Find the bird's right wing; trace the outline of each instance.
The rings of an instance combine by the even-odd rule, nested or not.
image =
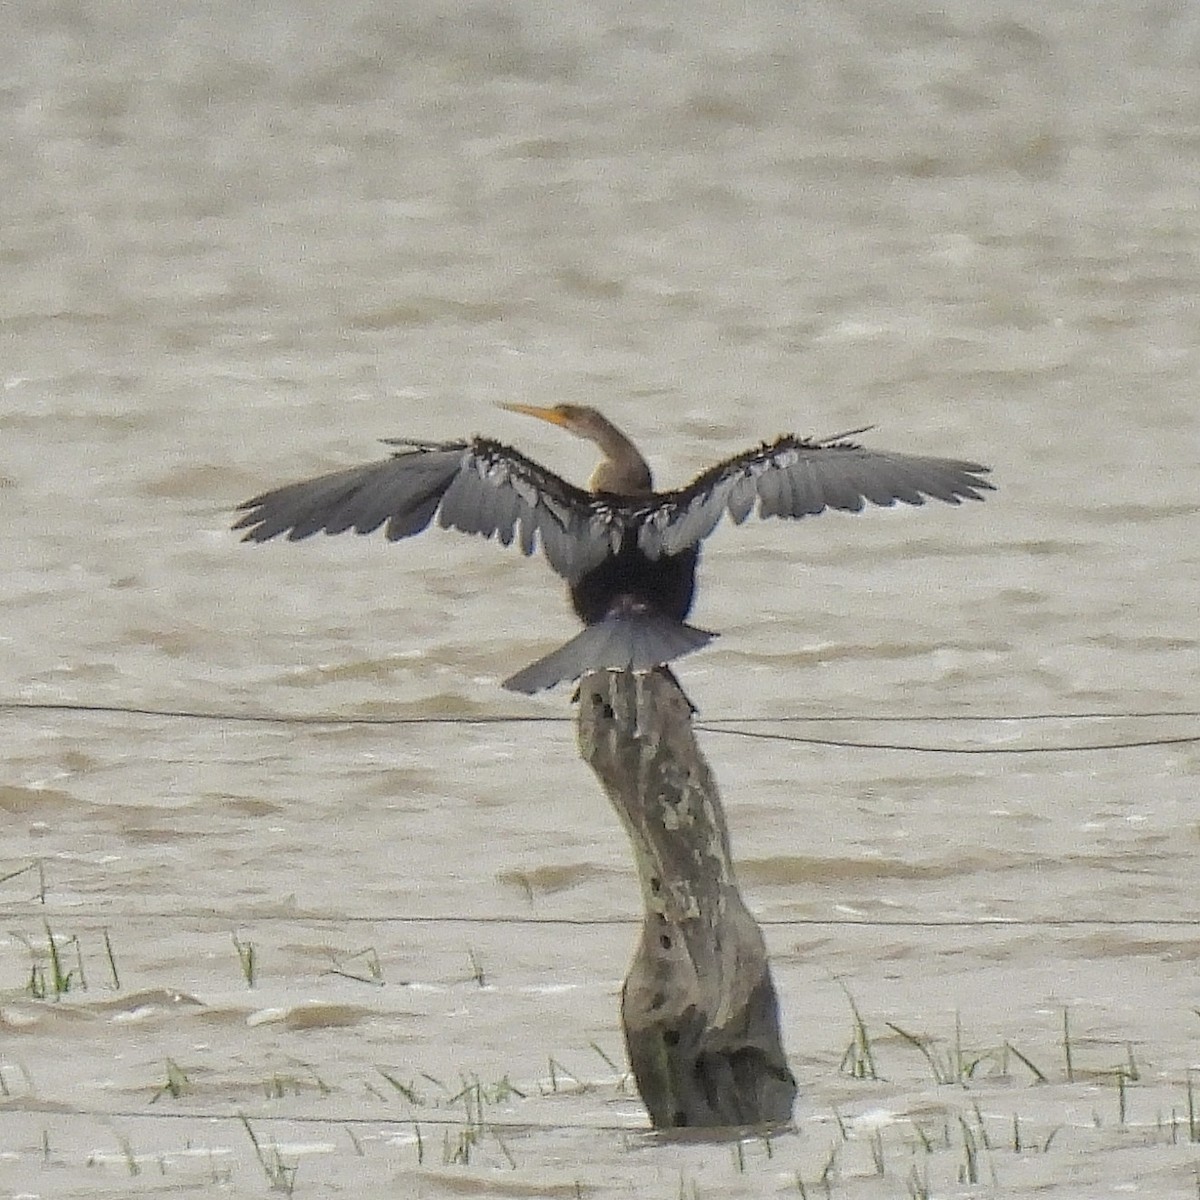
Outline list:
[[[572,583],[617,549],[623,529],[594,498],[513,449],[480,437],[467,442],[420,442],[397,439],[392,443],[404,447],[387,460],[341,470],[265,492],[238,506],[244,512],[233,528],[245,530],[244,541],[263,542],[284,534],[291,540],[301,540],[320,532],[369,534],[382,527],[388,540],[400,540],[425,530],[436,513],[440,526],[497,539],[505,546],[516,542],[524,554],[532,555],[540,544],[553,570]]]

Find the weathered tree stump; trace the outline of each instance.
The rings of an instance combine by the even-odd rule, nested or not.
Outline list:
[[[630,1064],[655,1129],[782,1124],[790,1121],[797,1086],[786,1061],[779,1032],[777,1002],[762,934],[738,893],[726,822],[712,774],[695,741],[689,702],[667,672],[640,673],[611,671],[589,674],[581,681],[577,732],[581,755],[596,773],[630,836],[646,912],[641,938],[623,988],[621,1013]]]

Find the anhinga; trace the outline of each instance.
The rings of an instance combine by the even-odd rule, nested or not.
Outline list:
[[[400,448],[388,459],[331,473],[263,493],[239,506],[245,512],[233,528],[246,529],[245,540],[263,542],[282,534],[295,541],[319,532],[368,534],[382,526],[389,541],[424,531],[436,513],[439,525],[516,544],[528,556],[540,545],[550,565],[568,583],[573,606],[586,628],[571,641],[503,682],[508,689],[530,693],[600,669],[652,670],[704,645],[715,635],[684,623],[693,601],[699,545],[726,513],[740,525],[757,505],[759,515],[799,518],[831,509],[858,512],[865,505],[921,504],[930,497],[955,505],[993,488],[983,477],[989,469],[976,463],[865,449],[842,435],[829,439],[782,437],[719,463],[679,490],[655,492],[649,466],[632,441],[593,408],[571,405],[544,408],[516,404],[502,406],[556,424],[598,445],[604,455],[584,492],[513,449],[482,437],[450,442],[385,439]]]

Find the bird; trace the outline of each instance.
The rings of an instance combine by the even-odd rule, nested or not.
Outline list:
[[[234,530],[244,530],[243,540],[261,544],[283,535],[295,542],[321,532],[370,534],[381,528],[389,541],[405,539],[426,530],[436,515],[438,525],[516,545],[528,557],[540,548],[553,571],[566,581],[573,607],[585,627],[576,637],[503,681],[508,690],[530,694],[599,670],[655,671],[709,643],[717,634],[686,623],[694,600],[700,544],[726,516],[738,526],[756,509],[760,517],[802,518],[831,510],[858,512],[865,506],[921,505],[929,498],[956,505],[994,490],[988,467],[974,462],[869,449],[852,440],[871,426],[824,438],[784,435],[717,463],[677,490],[655,491],[650,465],[631,439],[595,408],[568,403],[547,408],[514,402],[499,407],[548,422],[597,445],[602,455],[584,491],[513,448],[482,436],[450,441],[385,437],[391,457],[268,490],[239,505]]]

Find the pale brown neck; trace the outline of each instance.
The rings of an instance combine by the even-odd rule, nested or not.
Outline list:
[[[649,494],[653,489],[652,474],[648,464],[634,443],[612,424],[597,414],[597,419],[586,435],[604,452],[605,457],[597,466],[589,480],[589,488],[593,491],[602,491],[626,495]]]

